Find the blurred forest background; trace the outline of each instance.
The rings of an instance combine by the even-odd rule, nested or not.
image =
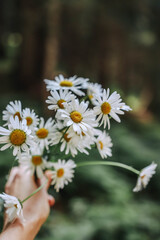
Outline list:
[[[132,107],[133,112],[122,118],[122,125],[112,121],[110,133],[114,144],[112,161],[119,161],[133,166],[140,169],[154,161],[159,163],[160,153],[160,127],[159,123],[160,115],[160,99],[159,95],[160,87],[160,0],[111,0],[11,0],[0,0],[0,107],[1,113],[10,100],[21,100],[24,107],[34,108],[38,115],[52,116],[45,103],[47,95],[43,81],[44,78],[53,79],[55,75],[62,73],[69,77],[75,75],[87,77],[92,81],[101,83],[104,87],[119,91],[126,103]],[[160,240],[160,171],[159,167],[147,189],[139,193],[133,193],[132,190],[136,183],[136,176],[130,173],[120,169],[105,167],[91,167],[77,170],[73,182],[57,195],[51,188],[51,193],[55,196],[56,202],[48,220],[41,230],[36,239],[57,240]],[[5,177],[12,165],[13,157],[10,151],[0,152],[0,191],[4,191]],[[90,159],[101,159],[94,149],[90,154]],[[77,161],[89,159],[82,154],[77,157]],[[2,227],[2,215],[0,216],[0,224]]]

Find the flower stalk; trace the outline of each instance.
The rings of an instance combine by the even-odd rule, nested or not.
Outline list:
[[[108,165],[122,168],[126,169],[138,175],[140,174],[140,171],[139,171],[132,167],[125,164],[119,163],[120,162],[105,161],[90,161],[92,162],[87,162],[77,163],[77,167],[89,166],[94,165]]]
[[[43,188],[46,184],[48,180],[47,180],[43,183],[45,184],[43,184],[39,187],[27,197],[23,200],[22,201],[20,200],[21,205],[22,204],[26,201],[33,196]]]

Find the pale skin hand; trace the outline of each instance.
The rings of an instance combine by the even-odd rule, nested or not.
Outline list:
[[[46,172],[45,177],[40,181],[39,179],[38,183],[35,183],[34,177],[29,174],[31,173],[24,168],[20,167],[17,167],[12,169],[7,183],[5,188],[5,192],[10,195],[14,196],[21,200],[25,199],[28,196],[34,191],[36,190],[38,186],[46,182],[46,177],[48,178],[48,182],[43,189],[42,189],[29,199],[23,204],[23,213],[25,220],[23,224],[22,220],[17,218],[14,222],[8,225],[7,222],[7,218],[5,215],[4,224],[4,230],[0,236],[0,240],[6,240],[10,239],[15,240],[33,240],[38,232],[43,223],[45,222],[49,214],[50,210],[50,206],[53,206],[55,201],[53,197],[46,192],[50,184],[51,180],[51,175],[49,171]]]

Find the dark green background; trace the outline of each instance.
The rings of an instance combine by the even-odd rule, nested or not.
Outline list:
[[[52,115],[47,109],[45,102],[47,95],[43,81],[44,78],[52,78],[60,72],[68,76],[76,75],[90,78],[91,81],[101,83],[105,88],[109,87],[120,92],[123,98],[133,109],[132,113],[122,116],[122,124],[118,124],[112,120],[110,134],[114,143],[113,150],[113,157],[107,159],[124,163],[140,169],[154,161],[159,164],[160,149],[159,144],[160,140],[159,109],[160,100],[159,96],[160,82],[160,2],[156,0],[123,0],[119,1],[95,0],[27,0],[0,0],[0,7],[0,108],[1,112],[11,100],[21,100],[24,107],[34,108],[37,114],[48,117]],[[136,183],[136,177],[133,173],[120,169],[108,167],[85,167],[76,170],[74,181],[58,194],[51,187],[50,192],[55,196],[56,202],[48,220],[41,230],[36,239],[55,240],[152,240],[160,240],[160,210],[159,206],[160,196],[160,171],[158,166],[156,174],[145,191],[133,194],[132,190]],[[4,191],[5,177],[12,165],[13,159],[11,151],[0,152],[0,192]],[[76,161],[95,160],[101,160],[96,150],[92,150],[89,157],[82,155],[77,156]]]

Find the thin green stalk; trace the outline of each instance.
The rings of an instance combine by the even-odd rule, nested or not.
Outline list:
[[[22,205],[26,200],[27,200],[37,193],[38,192],[45,186],[48,181],[49,180],[45,181],[46,182],[39,187],[32,193],[27,197],[26,197],[24,200],[20,201]]]
[[[138,175],[139,175],[140,171],[137,170],[132,167],[125,164],[119,163],[120,162],[105,161],[92,161],[90,162],[85,162],[79,163],[78,162],[77,167],[87,166],[94,165],[107,165],[114,166],[126,169]]]
[[[86,95],[80,99],[80,102],[84,101],[90,98],[88,98],[88,95],[87,95]]]

